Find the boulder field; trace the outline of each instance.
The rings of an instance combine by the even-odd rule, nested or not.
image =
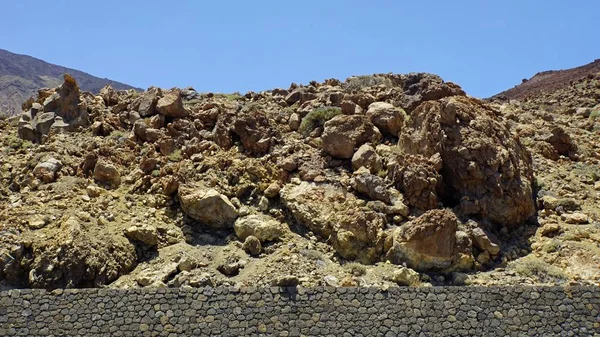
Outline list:
[[[236,94],[197,93],[193,88],[115,91],[108,85],[97,95],[82,91],[68,74],[60,88],[39,90],[39,96],[23,103],[24,113],[16,119],[0,121],[8,155],[0,159],[0,279],[7,285],[45,288],[99,286],[194,286],[237,283],[256,284],[292,284],[367,285],[394,279],[393,274],[411,275],[410,284],[432,281],[488,270],[502,264],[503,245],[511,240],[511,234],[537,222],[533,156],[496,105],[467,96],[459,86],[432,74],[416,73],[405,75],[386,74],[352,77],[343,82],[334,79],[256,93]],[[565,155],[575,150],[558,130],[546,142]]]

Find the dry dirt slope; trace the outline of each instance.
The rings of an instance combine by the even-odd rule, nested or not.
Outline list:
[[[51,64],[29,56],[16,54],[0,49],[0,114],[14,115],[21,113],[21,104],[31,96],[35,95],[38,89],[46,87],[54,87],[62,84],[62,76],[66,73],[72,74],[77,80],[83,90],[98,93],[102,87],[108,84],[119,90],[131,89],[131,86],[107,79],[102,79],[80,71],[64,67]]]
[[[559,90],[522,102],[482,101],[468,97],[461,88],[432,74],[388,74],[319,82],[245,95],[200,94],[192,90],[152,88],[142,93],[104,88],[99,95],[81,92],[71,76],[57,89],[43,91],[18,119],[0,121],[0,277],[7,286],[55,288],[97,286],[128,287],[196,286],[220,284],[246,284],[371,286],[466,284],[597,284],[600,280],[600,220],[599,123],[594,108],[579,108],[578,102],[598,87],[598,77],[588,77]]]

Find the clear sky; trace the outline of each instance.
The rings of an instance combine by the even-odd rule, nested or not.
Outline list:
[[[600,56],[600,2],[593,0],[441,0],[417,1],[385,0],[221,1],[181,0],[177,1],[129,0],[76,1],[64,0],[43,1],[24,0],[12,1],[6,0],[1,2],[0,48],[144,88],[155,85],[166,88],[192,86],[198,91],[227,92],[257,91],[330,78],[345,78],[352,75],[382,73],[432,72],[460,85],[473,96],[487,97],[518,84],[522,78],[530,77],[539,71],[568,68],[589,63]]]

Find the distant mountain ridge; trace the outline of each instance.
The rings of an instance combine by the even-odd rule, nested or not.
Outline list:
[[[55,87],[61,84],[65,73],[71,74],[77,81],[82,91],[99,92],[101,88],[108,84],[117,90],[138,89],[129,85],[107,79],[99,78],[78,70],[56,65],[25,55],[15,54],[0,48],[0,114],[14,115],[21,112],[21,104],[30,97],[36,94],[38,89],[45,87]]]
[[[493,96],[493,98],[502,98],[522,100],[542,94],[553,92],[569,87],[572,83],[589,76],[595,76],[600,74],[600,59],[597,59],[589,64],[569,69],[544,71],[535,74],[531,79],[524,79],[522,83],[512,88]]]

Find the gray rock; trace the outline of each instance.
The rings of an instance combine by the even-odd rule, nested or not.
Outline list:
[[[360,193],[364,194],[368,196],[372,199],[381,201],[387,204],[391,204],[391,194],[387,191],[385,181],[381,178],[377,176],[371,174],[367,168],[363,167],[358,170],[354,172],[353,179],[353,188]]]

